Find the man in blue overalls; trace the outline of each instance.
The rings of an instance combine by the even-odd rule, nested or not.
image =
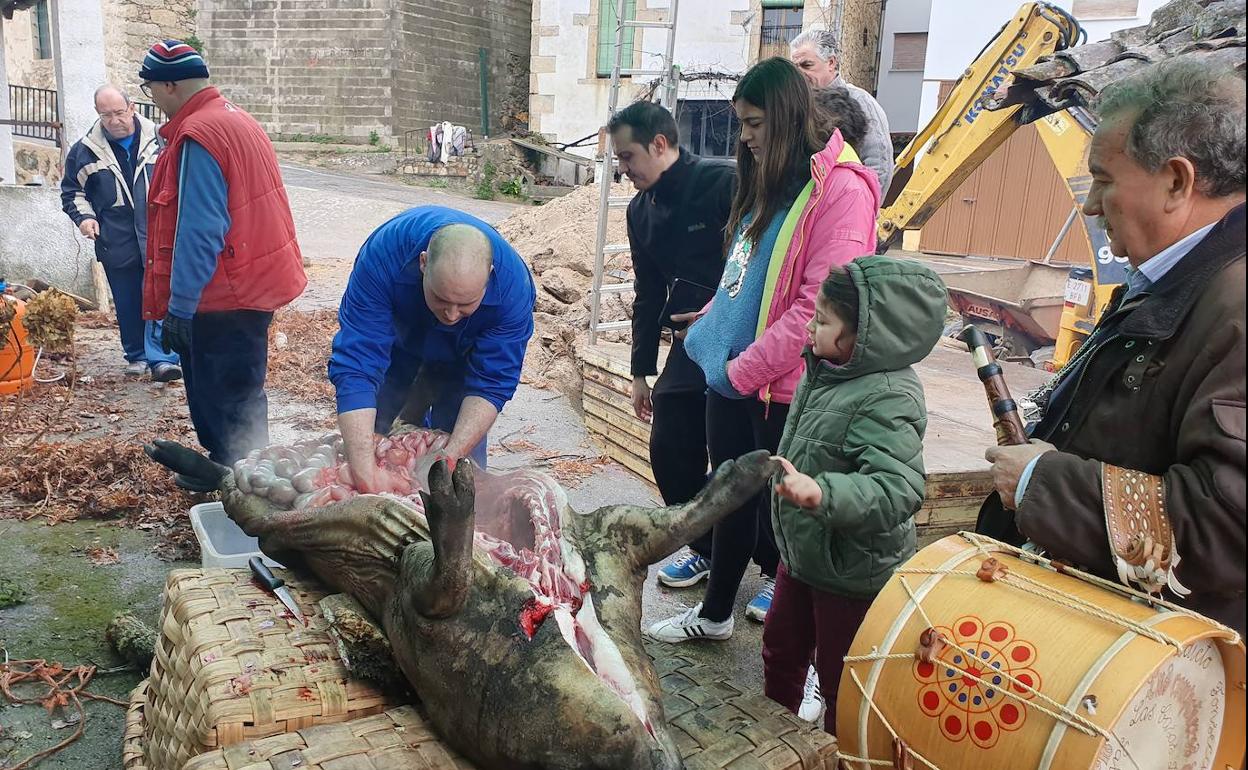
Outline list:
[[[467,214],[443,207],[423,206],[402,213],[374,230],[359,252],[339,309],[340,332],[335,336],[328,374],[336,389],[338,418],[353,482],[361,492],[386,492],[392,487],[373,461],[374,434],[386,435],[402,410],[405,420],[451,433],[442,454],[452,459],[471,456],[479,468],[486,465],[486,435],[506,402],[512,398],[519,381],[526,345],[533,331],[534,282],[527,266],[511,246],[489,225]]]

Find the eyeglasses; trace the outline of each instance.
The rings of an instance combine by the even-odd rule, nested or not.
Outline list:
[[[144,82],[139,85],[139,87],[142,93],[149,98],[153,96],[152,91],[153,82]]]
[[[101,119],[113,119],[125,117],[131,113],[133,109],[133,106],[128,106],[124,109],[97,113]]]

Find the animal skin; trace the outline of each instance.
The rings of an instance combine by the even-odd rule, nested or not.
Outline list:
[[[173,470],[217,484],[227,513],[273,558],[356,598],[383,627],[397,661],[443,740],[486,770],[630,768],[672,770],[684,766],[664,720],[659,682],[641,637],[641,590],[648,568],[705,530],[763,487],[778,468],[764,451],[722,464],[701,494],[688,505],[662,508],[614,505],[581,515],[568,506],[562,489],[544,473],[526,470],[502,475],[476,470],[464,459],[451,471],[444,459],[428,468],[427,488],[410,495],[357,495],[322,506],[294,509],[240,488],[232,471],[172,442],[158,441],[147,453]],[[320,481],[342,484],[331,466]],[[404,457],[411,469],[419,459]]]

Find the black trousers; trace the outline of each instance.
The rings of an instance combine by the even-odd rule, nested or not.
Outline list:
[[[658,488],[665,504],[671,506],[687,503],[701,491],[707,480],[708,454],[706,439],[706,397],[704,391],[656,393],[652,395],[653,410],[649,445],[651,466]],[[706,538],[707,548],[703,555],[709,556],[709,532]]]
[[[190,350],[181,360],[190,415],[200,443],[215,462],[229,466],[245,456],[250,450],[268,445],[267,398],[263,389],[267,366],[267,334],[273,316],[271,312],[241,310],[220,312],[197,313],[193,319]]]
[[[779,556],[771,526],[769,489],[764,489],[718,523],[712,528],[711,568],[701,616],[711,621],[722,622],[731,615],[739,586],[752,555],[768,577],[775,577]],[[773,403],[769,407],[755,398],[729,399],[711,391],[706,398],[706,433],[711,466],[715,466],[760,448],[776,453],[782,436],[789,405]]]

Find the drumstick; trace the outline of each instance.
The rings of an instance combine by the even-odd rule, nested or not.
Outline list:
[[[975,363],[978,377],[983,384],[994,419],[999,446],[1027,444],[1028,440],[1016,403],[1011,396],[1000,365],[994,357],[986,335],[974,325],[967,325],[957,337],[966,343]]]

